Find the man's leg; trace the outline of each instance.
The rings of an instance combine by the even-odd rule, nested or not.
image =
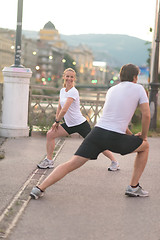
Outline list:
[[[149,145],[147,141],[146,140],[142,142],[142,144],[133,152],[137,152],[136,158],[135,159],[133,172],[130,184],[132,186],[136,186],[139,182],[139,180],[142,174],[147,162],[148,158],[149,149]]]
[[[51,173],[38,187],[43,191],[48,187],[52,185],[61,179],[70,172],[80,167],[88,161],[88,159],[86,158],[75,155],[69,160],[69,161],[62,164],[56,167]]]

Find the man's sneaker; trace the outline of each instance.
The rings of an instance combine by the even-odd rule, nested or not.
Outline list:
[[[36,200],[44,195],[44,192],[42,191],[37,187],[33,187],[32,191],[31,191],[30,195],[32,199],[36,199]]]
[[[116,160],[116,162],[114,161],[112,161],[110,166],[108,167],[108,171],[116,171],[120,169],[119,164]]]
[[[149,195],[149,193],[147,191],[143,190],[141,186],[137,186],[136,188],[133,188],[129,185],[126,190],[125,195],[132,197],[148,197]]]
[[[54,168],[54,162],[52,159],[51,161],[46,158],[42,161],[41,162],[41,163],[36,166],[41,169]]]

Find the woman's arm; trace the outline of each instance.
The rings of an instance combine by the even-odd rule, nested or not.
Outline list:
[[[60,100],[59,100],[57,109],[56,114],[56,120],[61,110]]]
[[[64,116],[68,110],[70,106],[74,100],[73,98],[69,97],[68,97],[65,104],[64,104],[63,108],[60,108],[58,104],[58,106],[56,116],[56,121],[59,122]]]

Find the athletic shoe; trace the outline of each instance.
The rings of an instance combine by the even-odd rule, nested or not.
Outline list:
[[[110,166],[108,167],[108,171],[116,171],[120,169],[119,164],[116,160],[116,162],[114,161],[112,161]]]
[[[32,191],[31,191],[30,195],[32,199],[36,199],[36,200],[44,195],[44,192],[42,191],[37,187],[33,187]]]
[[[125,195],[127,195],[131,197],[148,197],[149,195],[149,193],[147,191],[143,190],[141,186],[139,186],[135,188],[133,188],[129,185],[126,190]]]
[[[49,161],[46,157],[42,162],[41,160],[41,163],[36,166],[41,169],[54,168],[54,161],[53,160]]]

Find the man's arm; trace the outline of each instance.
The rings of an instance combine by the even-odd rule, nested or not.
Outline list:
[[[140,136],[143,140],[147,138],[148,130],[149,130],[150,120],[150,112],[149,103],[144,103],[139,105],[141,113],[142,113],[142,117],[141,121],[142,127],[141,136]]]
[[[128,135],[133,135],[133,134],[129,128],[127,128],[126,133]]]

